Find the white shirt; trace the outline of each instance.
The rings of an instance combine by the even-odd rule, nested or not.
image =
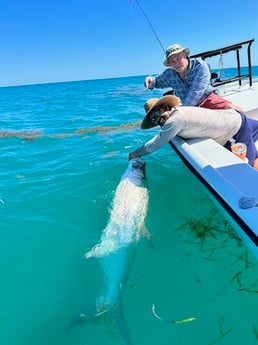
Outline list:
[[[240,129],[242,121],[240,114],[233,109],[221,109],[217,110],[198,107],[181,106],[173,109],[170,117],[161,129],[159,133],[141,147],[134,151],[134,156],[137,157],[145,155],[154,152],[174,137],[178,135],[185,139],[194,138],[212,138],[221,145],[225,145],[227,141],[231,139]]]

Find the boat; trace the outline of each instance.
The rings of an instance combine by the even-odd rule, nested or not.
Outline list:
[[[210,138],[204,139],[184,139],[177,136],[169,142],[173,149],[191,171],[202,183],[218,207],[241,239],[256,258],[258,257],[258,171],[227,149]],[[213,85],[218,89],[221,96],[229,100],[243,109],[248,117],[258,119],[258,80],[252,79],[251,49],[254,39],[251,39],[217,49],[202,52],[190,57],[203,59],[212,58],[217,56],[221,62],[225,54],[235,54],[236,68],[237,74],[235,77],[225,78],[221,70],[213,73],[214,80]],[[248,64],[247,68],[242,65],[240,59],[247,58]],[[243,70],[248,71],[243,74]],[[258,143],[256,145],[258,149]]]

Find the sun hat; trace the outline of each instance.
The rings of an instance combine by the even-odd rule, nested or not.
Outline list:
[[[167,48],[165,53],[166,57],[166,58],[163,62],[163,64],[167,67],[169,67],[170,66],[168,62],[169,57],[175,54],[177,54],[183,51],[185,52],[188,57],[190,53],[190,49],[188,48],[182,47],[181,45],[177,44],[173,44]]]
[[[177,97],[173,95],[167,95],[160,98],[152,98],[145,102],[144,106],[146,114],[141,124],[141,129],[148,129],[156,126],[156,124],[152,123],[150,120],[150,116],[154,108],[159,106],[162,105],[167,105],[171,107],[174,107],[179,105],[181,100]]]

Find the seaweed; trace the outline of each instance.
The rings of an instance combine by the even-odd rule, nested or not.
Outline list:
[[[228,277],[228,283],[240,293],[258,294],[258,287],[257,268],[257,262],[253,260],[251,255],[247,249],[243,244],[242,240],[238,237],[235,231],[226,220],[222,218],[216,209],[211,209],[207,216],[203,217],[192,216],[188,217],[184,217],[184,222],[175,230],[180,231],[180,236],[182,236],[185,243],[195,244],[200,247],[199,253],[191,252],[190,248],[186,250],[186,255],[190,260],[192,256],[207,261],[216,261],[227,256],[228,267],[231,271]],[[214,345],[225,341],[225,337],[235,329],[232,327],[223,327],[224,318],[218,317],[218,321],[219,333],[217,337],[207,345]],[[253,334],[258,341],[258,329],[253,324]],[[223,250],[223,256],[214,255],[218,252]],[[200,284],[202,280],[200,276],[195,281]]]
[[[253,331],[256,339],[258,342],[258,331],[255,326],[254,324],[253,327]]]
[[[188,243],[200,245],[201,255],[192,254],[187,250],[186,254],[187,258],[191,256],[198,257],[206,261],[217,261],[217,257],[212,254],[220,250],[224,250],[224,254],[230,255],[233,259],[231,266],[233,269],[237,265],[237,270],[234,274],[233,272],[229,282],[236,284],[238,291],[244,291],[250,293],[257,293],[257,278],[252,279],[252,281],[245,282],[243,274],[256,265],[251,259],[250,255],[247,249],[244,247],[242,242],[228,222],[220,217],[218,211],[212,208],[208,215],[209,216],[199,218],[195,217],[185,217],[182,225],[176,229],[180,234],[186,238],[185,242]],[[235,241],[238,250],[234,252],[227,250],[228,245],[227,240]]]
[[[213,345],[218,343],[221,342],[222,339],[230,333],[233,329],[234,328],[229,328],[228,330],[224,332],[216,339],[207,345]]]
[[[207,216],[201,218],[191,217],[185,217],[184,222],[181,226],[176,229],[180,231],[185,230],[188,238],[192,238],[194,242],[197,239],[197,244],[199,243],[202,247],[209,239],[216,240],[220,239],[222,241],[217,249],[225,248],[221,244],[228,240],[230,238],[232,238],[240,242],[241,242],[240,238],[236,235],[234,231],[231,227],[228,222],[220,218],[217,211],[214,207]],[[213,250],[217,250],[214,247]]]
[[[208,344],[209,345],[213,345],[218,343],[221,342],[222,339],[230,333],[233,329],[232,327],[228,329],[225,331],[223,330],[223,326],[224,318],[220,317],[218,317],[219,321],[218,319],[219,327],[219,333],[220,333],[218,337],[215,340]]]

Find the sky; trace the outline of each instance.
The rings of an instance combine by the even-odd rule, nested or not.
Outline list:
[[[192,54],[218,48],[254,38],[252,46],[252,65],[258,65],[258,27],[257,22],[258,0],[236,0],[232,1],[220,0],[183,0],[179,1],[165,0],[31,0],[0,0],[0,86],[9,86],[82,80],[157,74],[163,71],[164,49],[172,44],[177,43],[190,48]],[[229,53],[224,55],[223,62],[224,68],[235,66],[234,56]],[[218,68],[219,61],[211,62],[211,68]],[[242,61],[244,66],[246,59],[243,54]]]

